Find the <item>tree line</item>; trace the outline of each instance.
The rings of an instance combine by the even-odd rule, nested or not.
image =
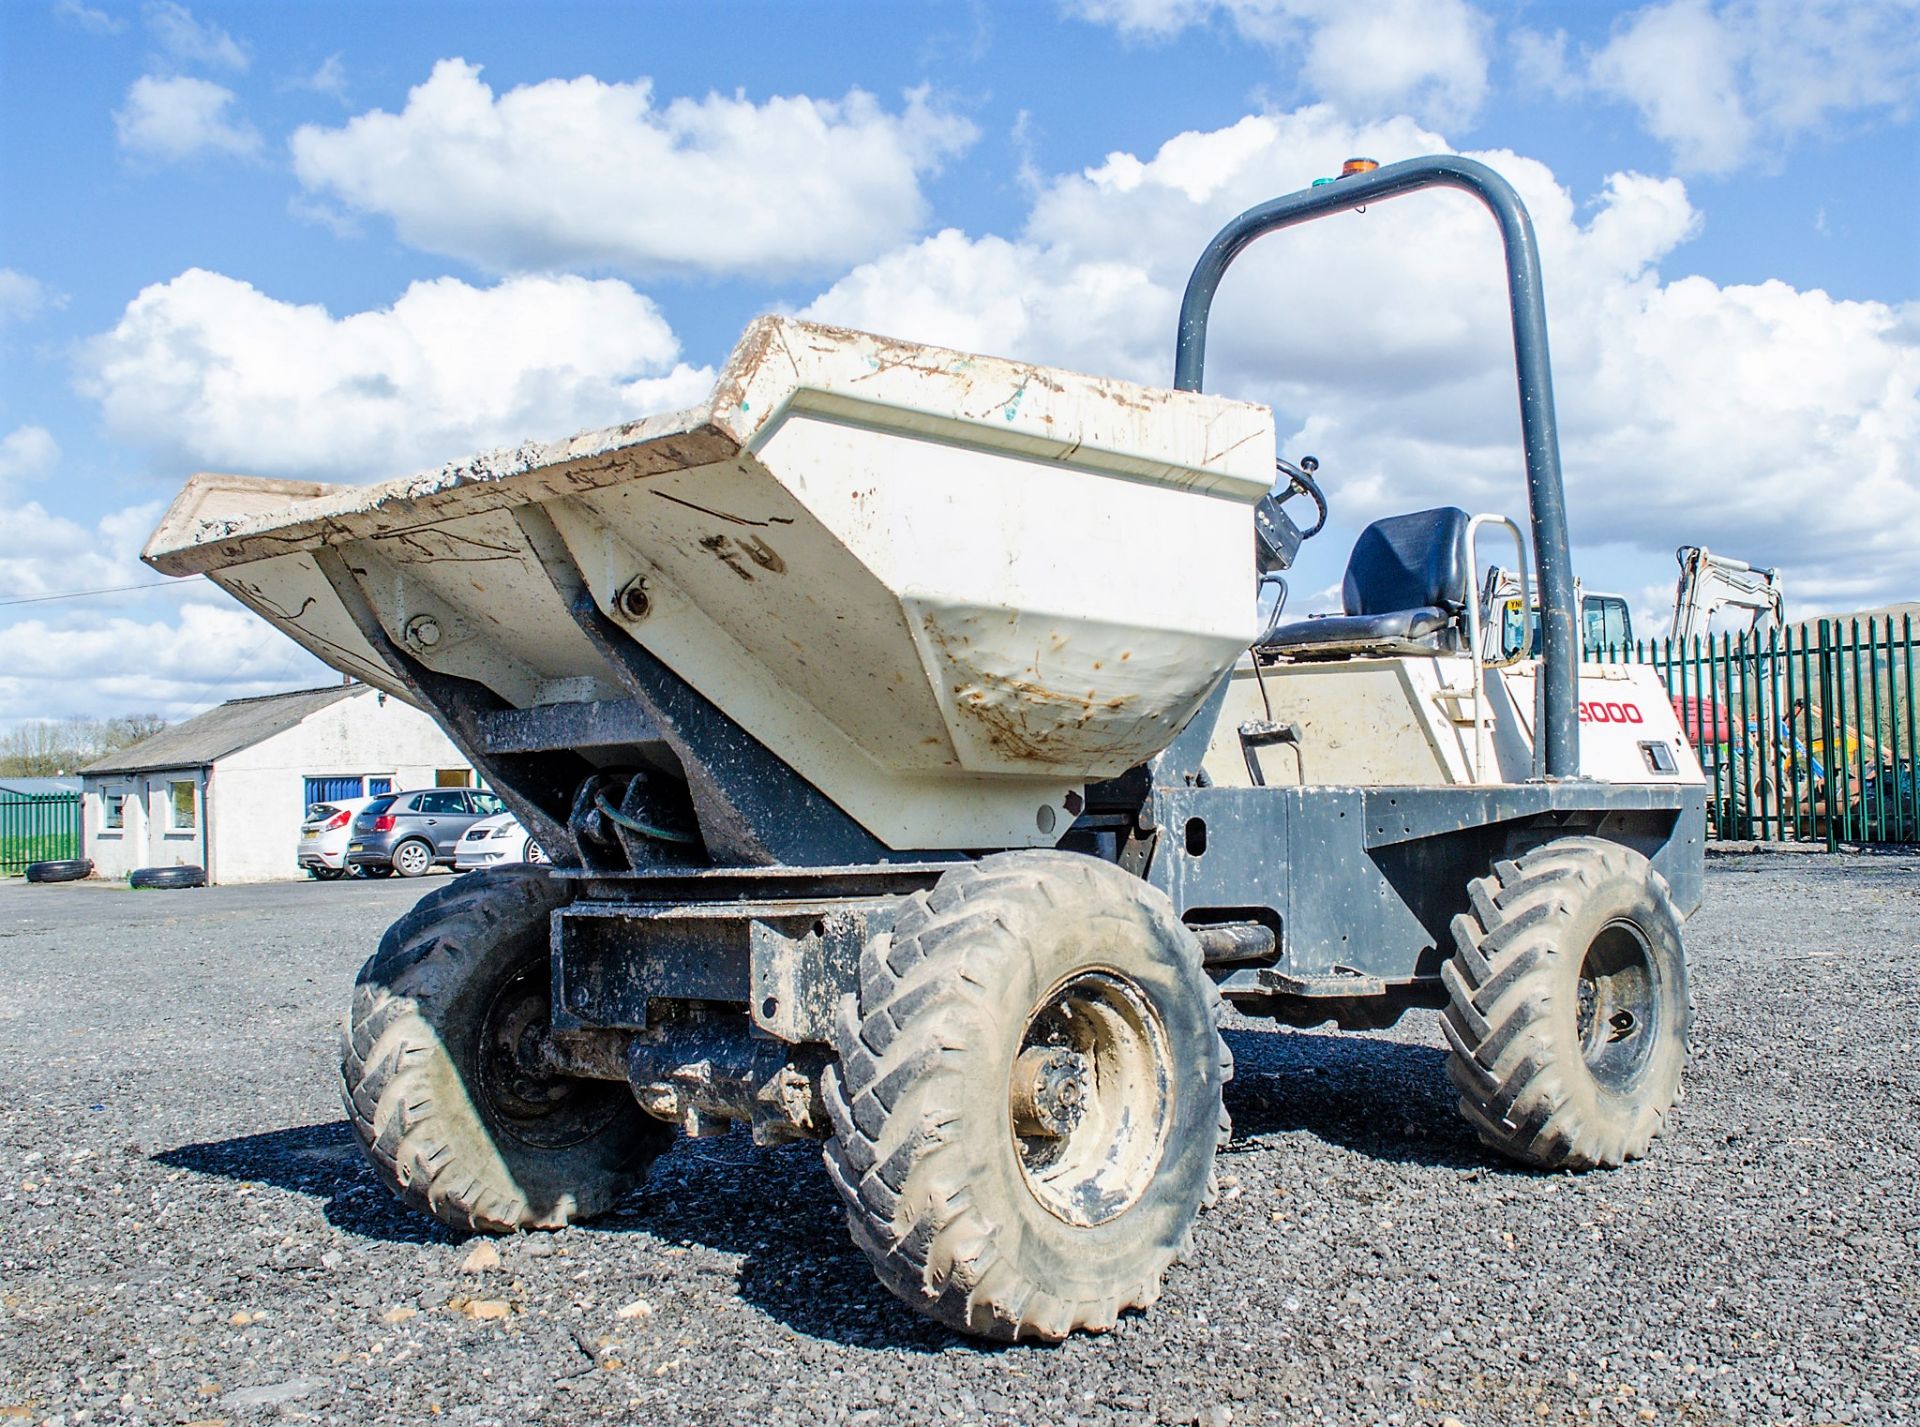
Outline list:
[[[0,732],[0,776],[31,777],[71,775],[84,765],[148,737],[168,726],[167,718],[147,712],[104,718],[73,718],[30,721]]]

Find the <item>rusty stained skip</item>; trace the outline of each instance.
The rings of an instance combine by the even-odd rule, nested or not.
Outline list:
[[[1073,652],[1076,633],[1083,644],[1096,646],[1106,632],[1100,625],[1083,626],[1071,633],[1054,629],[1035,642],[1032,660],[1016,667],[994,657],[997,645],[965,633],[968,624],[1019,624],[1017,611],[923,611],[920,622],[942,666],[934,672],[948,694],[957,721],[973,727],[988,750],[1011,763],[1078,771],[1139,762],[1152,755],[1192,713],[1192,708],[1149,703],[1110,673],[1096,680],[1090,676],[1110,666],[1118,671],[1136,657],[1131,646],[1090,659]],[[1129,644],[1152,634],[1131,626],[1125,631]]]
[[[887,846],[903,850],[1045,845],[1054,831],[1035,808],[1060,809],[1069,784],[1119,773],[1159,751],[1245,646],[1254,619],[1245,556],[1248,511],[1271,485],[1272,416],[1261,407],[769,318],[750,327],[707,400],[684,411],[475,458],[372,488],[198,476],[168,511],[145,556],[167,574],[245,570],[243,597],[320,656],[366,678],[370,672],[336,590],[312,577],[312,562],[329,550],[399,568],[405,580],[375,582],[396,635],[417,612],[445,614],[430,664],[524,707],[606,673],[599,653],[583,643],[545,557],[524,541],[520,518],[546,508],[605,609],[635,576],[647,574],[657,593],[638,642]],[[1123,566],[1154,558],[1187,572],[1175,590],[1091,582],[1052,548],[1062,529],[1088,530],[1104,561]]]

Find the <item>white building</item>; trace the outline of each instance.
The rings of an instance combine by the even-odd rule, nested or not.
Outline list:
[[[94,860],[96,875],[117,879],[139,867],[201,865],[213,883],[255,882],[299,877],[296,855],[300,824],[308,803],[418,787],[472,785],[473,769],[427,714],[364,684],[347,684],[230,701],[82,768],[82,855]]]

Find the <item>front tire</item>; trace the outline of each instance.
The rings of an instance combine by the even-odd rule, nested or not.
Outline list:
[[[1615,1167],[1646,1154],[1676,1102],[1689,1049],[1691,1003],[1680,921],[1663,878],[1639,852],[1600,838],[1566,836],[1506,862],[1470,886],[1471,911],[1453,919],[1456,953],[1442,968],[1450,1003],[1443,1016],[1450,1077],[1460,1093],[1459,1108],[1488,1145],[1541,1169]]]
[[[1162,894],[1112,865],[1076,854],[1016,851],[959,867],[907,903],[891,932],[866,947],[858,996],[844,997],[825,1097],[835,1131],[825,1150],[827,1167],[847,1207],[851,1233],[888,1289],[924,1315],[962,1331],[991,1338],[1059,1340],[1075,1330],[1111,1330],[1123,1311],[1155,1302],[1167,1268],[1190,1247],[1193,1218],[1210,1193],[1215,1150],[1227,1132],[1221,1092],[1232,1062],[1218,1029],[1220,1002],[1195,940]]]
[[[642,1180],[650,1164],[672,1141],[672,1129],[643,1113],[624,1084],[541,1075],[514,1052],[548,1020],[548,918],[569,896],[564,885],[535,870],[518,868],[470,874],[428,895],[391,927],[357,979],[343,1031],[341,1073],[345,1111],[381,1179],[401,1198],[457,1229],[497,1232],[558,1228],[605,1211]]]

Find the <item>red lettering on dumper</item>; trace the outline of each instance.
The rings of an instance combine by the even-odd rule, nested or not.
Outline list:
[[[1579,703],[1579,720],[1583,723],[1609,723],[1638,725],[1644,723],[1644,715],[1636,703],[1622,701],[1595,701]]]

